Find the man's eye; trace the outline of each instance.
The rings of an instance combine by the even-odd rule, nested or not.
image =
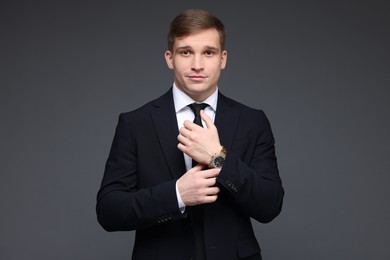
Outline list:
[[[209,50],[204,53],[208,56],[211,56],[216,52]]]
[[[190,51],[186,50],[182,50],[184,51],[181,51],[181,54],[184,56],[189,56],[190,55]]]

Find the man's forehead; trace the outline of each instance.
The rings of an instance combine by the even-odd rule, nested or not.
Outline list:
[[[183,36],[177,37],[175,39],[174,44],[175,48],[180,48],[184,47],[193,48],[209,48],[220,49],[220,37],[218,32],[214,29],[206,29],[208,30],[203,30],[191,33]]]

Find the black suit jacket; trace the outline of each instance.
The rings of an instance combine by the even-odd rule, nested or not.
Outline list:
[[[134,111],[121,114],[107,162],[103,179],[97,198],[97,214],[99,223],[108,231],[117,231],[136,230],[133,259],[191,259],[194,244],[191,223],[186,212],[183,214],[179,211],[175,188],[175,181],[186,172],[183,154],[177,147],[178,128],[171,89],[163,96]],[[261,259],[260,248],[253,232],[250,217],[262,223],[269,222],[280,213],[284,192],[278,172],[274,146],[274,141],[269,122],[262,111],[250,108],[219,94],[215,122],[221,142],[227,149],[227,156],[223,167],[217,179],[217,185],[222,189],[216,202],[204,205],[204,235],[207,259],[227,260],[232,259]]]

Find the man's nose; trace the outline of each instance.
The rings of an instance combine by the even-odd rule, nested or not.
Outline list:
[[[196,71],[203,70],[204,68],[203,59],[201,55],[194,55],[191,66],[192,66],[192,69]]]

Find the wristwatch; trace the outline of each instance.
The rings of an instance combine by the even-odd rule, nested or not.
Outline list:
[[[209,164],[209,168],[222,168],[223,165],[226,157],[227,151],[226,153],[226,148],[222,146],[222,148],[220,152],[212,156]]]

